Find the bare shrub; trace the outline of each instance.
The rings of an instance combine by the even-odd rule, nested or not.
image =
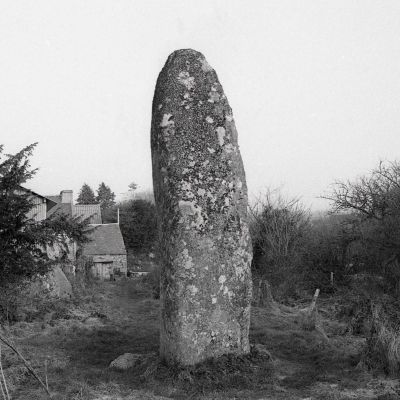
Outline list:
[[[347,216],[349,231],[347,232],[348,246],[362,271],[366,271],[373,274],[384,274],[390,289],[398,296],[400,292],[400,265],[399,261],[400,235],[400,162],[382,162],[368,174],[351,181],[337,181],[332,185],[331,192],[323,197],[331,201],[333,213],[341,213]]]
[[[286,199],[277,191],[268,190],[265,194],[261,195],[250,208],[250,227],[253,244],[253,273],[271,282],[273,287],[280,287],[281,291],[288,293],[295,291],[299,279],[298,275],[301,270],[301,265],[306,242],[309,234],[310,224],[310,212],[300,203],[299,199]]]
[[[346,216],[340,215],[333,215],[323,214],[311,219],[311,223],[310,234],[306,246],[305,257],[303,257],[303,267],[304,275],[311,287],[320,287],[325,294],[333,291],[339,286],[343,285],[348,273],[347,266],[351,264],[351,257],[349,254],[349,246],[352,241],[352,234],[348,227]]]

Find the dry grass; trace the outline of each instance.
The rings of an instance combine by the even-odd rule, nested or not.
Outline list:
[[[373,369],[380,369],[392,376],[399,376],[400,370],[400,326],[398,322],[393,323],[388,317],[380,306],[375,305],[372,309],[372,325],[370,337],[367,339],[365,354],[365,361],[368,366]]]
[[[158,361],[158,301],[152,298],[151,288],[146,287],[139,281],[123,281],[114,283],[108,282],[96,284],[80,296],[79,301],[64,319],[54,319],[50,321],[23,322],[10,326],[9,333],[38,372],[43,378],[45,361],[48,360],[48,384],[55,400],[134,399],[180,399],[224,400],[231,399],[330,399],[341,400],[353,398],[375,399],[379,394],[396,392],[396,383],[382,387],[382,380],[373,380],[369,372],[356,370],[358,355],[364,344],[362,339],[342,334],[343,330],[339,323],[328,318],[321,306],[320,319],[329,337],[328,344],[316,332],[302,330],[299,309],[279,306],[273,309],[252,308],[251,342],[262,344],[274,356],[273,364],[267,355],[253,353],[249,356],[241,357],[226,356],[189,368],[167,367]],[[33,379],[20,369],[21,364],[11,353],[4,351],[3,364],[12,399],[46,399],[45,395]],[[125,352],[141,354],[143,361],[131,370],[120,372],[108,368],[109,362]],[[367,397],[368,393],[376,397]]]

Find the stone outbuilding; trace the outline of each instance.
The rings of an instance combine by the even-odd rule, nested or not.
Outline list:
[[[110,275],[121,275],[126,276],[127,272],[127,254],[120,227],[118,223],[112,223],[110,224],[94,224],[89,226],[93,229],[89,235],[90,242],[84,244],[82,248],[82,256],[87,260],[91,260],[93,263],[91,271],[94,276],[104,280],[110,279]]]
[[[20,187],[18,193],[23,194],[27,194],[33,205],[32,209],[27,213],[27,217],[38,222],[58,215],[62,215],[88,222],[91,229],[89,236],[90,241],[82,246],[82,249],[78,249],[78,244],[71,240],[68,243],[68,250],[66,253],[64,246],[55,245],[46,247],[47,254],[52,260],[65,255],[69,261],[74,264],[73,270],[75,275],[75,265],[80,263],[83,267],[90,259],[92,273],[96,276],[102,279],[109,279],[111,274],[119,274],[127,276],[127,254],[119,224],[120,223],[102,224],[102,218],[100,204],[73,204],[73,190],[62,190],[59,195],[48,195],[44,196],[24,187]]]

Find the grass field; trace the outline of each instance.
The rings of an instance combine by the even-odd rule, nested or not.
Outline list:
[[[88,289],[87,293],[69,305],[70,311],[61,318],[46,314],[41,321],[21,322],[10,326],[6,331],[40,375],[44,378],[46,359],[48,383],[53,399],[82,399],[86,400],[137,399],[290,399],[317,400],[372,399],[387,400],[400,398],[400,386],[398,381],[375,375],[358,366],[360,351],[364,343],[362,338],[348,335],[343,324],[330,318],[329,302],[320,308],[321,322],[329,341],[316,331],[306,331],[302,329],[299,317],[299,309],[280,306],[272,309],[252,308],[251,342],[265,345],[274,359],[224,358],[214,363],[207,363],[191,369],[169,368],[159,363],[157,358],[158,342],[158,300],[151,299],[151,291],[143,287],[138,280],[99,283]],[[3,366],[12,399],[47,399],[46,394],[33,378],[29,376],[19,359],[3,347]],[[128,371],[120,372],[108,368],[111,361],[125,352],[143,354],[142,362]]]

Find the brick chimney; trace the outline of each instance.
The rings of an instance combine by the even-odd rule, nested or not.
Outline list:
[[[71,190],[62,190],[60,193],[61,199],[61,203],[65,203],[72,204],[73,200],[73,191]]]

